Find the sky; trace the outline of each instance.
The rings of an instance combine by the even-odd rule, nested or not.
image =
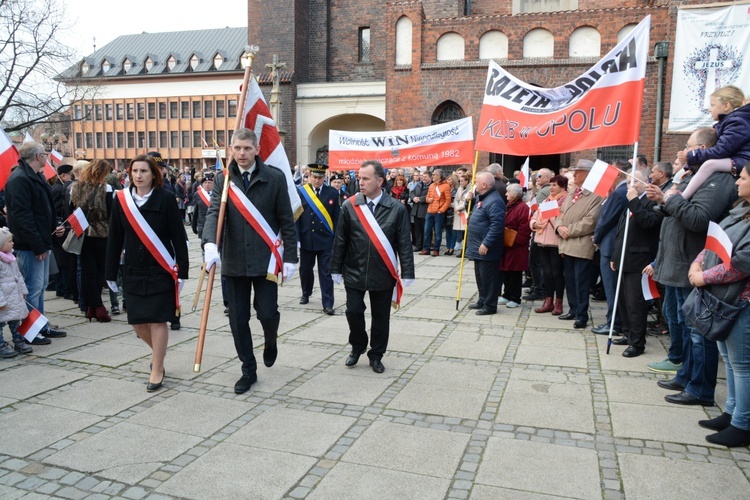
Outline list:
[[[61,37],[64,43],[77,51],[77,57],[83,57],[93,52],[94,36],[96,40],[96,47],[100,48],[121,35],[141,33],[145,31],[153,33],[160,32],[247,26],[247,0],[212,0],[206,3],[169,0],[127,0],[123,1],[93,0],[57,0],[65,9],[65,24],[72,27]]]

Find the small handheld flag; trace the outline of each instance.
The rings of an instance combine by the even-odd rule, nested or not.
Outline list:
[[[75,233],[79,238],[89,226],[89,224],[85,215],[81,208],[79,206],[65,221],[68,222]]]
[[[560,215],[561,214],[559,206],[557,200],[551,200],[543,202],[540,206],[539,204],[541,219],[546,220]]]
[[[50,181],[49,180],[56,177],[57,173],[55,169],[50,163],[48,160],[45,164],[44,169],[43,169],[46,180]]]
[[[33,341],[42,329],[48,322],[47,318],[36,309],[32,308],[31,310],[18,328],[18,332],[29,342]]]
[[[608,196],[611,187],[618,175],[619,171],[615,167],[597,159],[581,187],[599,196],[604,197]]]
[[[50,158],[52,161],[54,165],[59,166],[63,160],[63,154],[59,152],[54,149],[52,149],[50,153]]]
[[[728,236],[720,226],[720,225],[712,221],[709,224],[705,245],[705,249],[710,250],[717,254],[723,262],[727,268],[731,268],[731,256],[733,248],[733,245]]]
[[[642,276],[641,284],[643,295],[645,300],[653,300],[661,297],[658,291],[656,282],[654,281],[652,277],[644,273]]]

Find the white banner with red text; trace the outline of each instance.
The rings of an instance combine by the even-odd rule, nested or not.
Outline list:
[[[329,130],[329,158],[328,162],[330,170],[357,170],[365,160],[376,160],[381,162],[385,168],[394,168],[472,164],[474,160],[473,127],[471,116],[458,120],[421,128],[376,132],[356,132]]]
[[[650,16],[648,16],[605,56],[587,71],[574,80],[555,88],[541,88],[519,80],[493,61],[489,61],[489,66],[482,109],[477,132],[476,150],[521,156],[555,154],[607,146],[632,144],[638,140],[642,110],[646,68],[649,52],[649,38]]]

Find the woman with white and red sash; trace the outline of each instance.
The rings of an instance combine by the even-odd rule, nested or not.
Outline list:
[[[137,335],[152,348],[151,369],[147,391],[152,392],[160,389],[165,375],[164,364],[168,341],[167,321],[171,320],[179,306],[179,291],[188,275],[188,250],[181,218],[174,196],[163,189],[163,179],[155,161],[147,155],[139,155],[132,160],[128,170],[131,181],[130,187],[119,192],[113,201],[106,257],[105,277],[112,291],[117,291],[116,279],[122,253],[125,249],[122,265],[123,296],[128,305],[127,316]]]

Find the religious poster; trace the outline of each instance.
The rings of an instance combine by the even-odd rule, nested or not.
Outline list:
[[[675,40],[670,112],[668,132],[693,132],[696,128],[712,126],[713,120],[708,110],[710,95],[718,88],[728,85],[738,86],[746,93],[750,92],[750,63],[746,60],[750,55],[750,1],[721,7],[703,8],[682,8],[678,11]]]

